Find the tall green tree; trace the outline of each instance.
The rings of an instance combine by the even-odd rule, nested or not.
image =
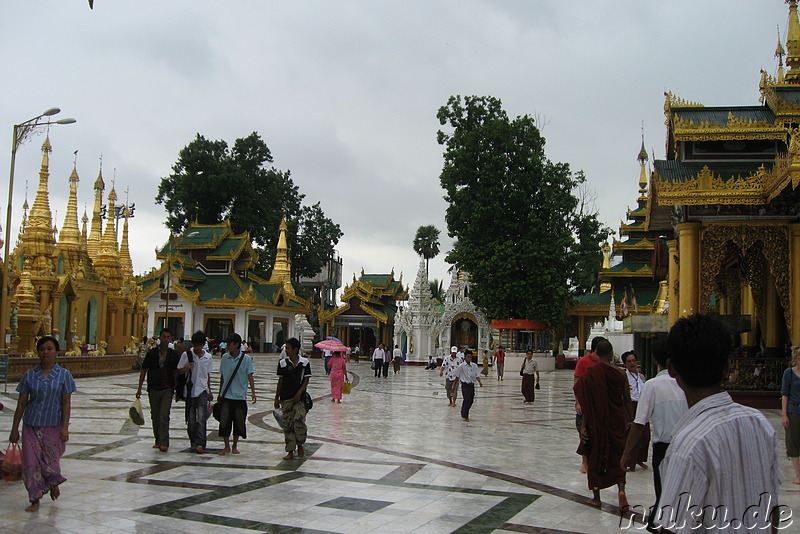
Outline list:
[[[440,251],[440,247],[439,239],[440,231],[434,225],[425,225],[418,228],[413,242],[413,248],[416,253],[424,258],[426,262],[426,272],[428,269],[430,259],[438,255]]]
[[[290,172],[278,170],[272,166],[273,158],[268,147],[257,133],[253,132],[249,136],[235,140],[232,149],[224,140],[210,141],[200,134],[180,151],[171,175],[161,179],[155,202],[164,205],[167,212],[166,226],[174,233],[181,234],[193,220],[203,224],[217,224],[229,217],[234,233],[249,231],[255,249],[259,254],[258,274],[268,276],[274,262],[280,221],[285,216],[288,228],[288,242],[294,277],[315,276],[334,253],[334,248],[343,234],[338,225],[326,217],[318,203],[311,206],[303,205],[304,196],[291,178]]]
[[[444,148],[444,163],[439,182],[446,192],[448,234],[456,240],[446,260],[470,273],[472,284],[471,298],[489,317],[497,319],[520,318],[539,320],[553,328],[562,322],[573,295],[586,290],[587,282],[581,277],[586,261],[578,265],[579,260],[600,252],[600,244],[607,236],[607,230],[598,223],[596,214],[580,214],[574,190],[584,179],[583,174],[573,175],[567,163],[554,163],[545,156],[545,140],[531,117],[526,115],[510,120],[500,100],[489,96],[453,96],[437,113],[440,124],[449,127],[447,132],[440,130],[436,138]]]
[[[429,281],[429,285],[433,299],[435,299],[440,304],[444,304],[445,295],[445,291],[443,285],[443,280],[435,279],[435,278]]]

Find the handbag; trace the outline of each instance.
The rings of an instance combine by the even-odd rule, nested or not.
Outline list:
[[[540,389],[540,384],[537,382],[535,385],[535,389],[538,390]]]
[[[218,402],[214,403],[212,410],[212,414],[215,420],[220,421],[221,415],[222,403],[224,400],[224,396],[227,392],[230,386],[232,381],[232,377],[236,375],[241,364],[243,360],[243,354],[239,360],[232,373],[219,398]]]
[[[342,385],[342,393],[345,394],[350,394],[352,389],[352,383],[348,381],[344,381]]]
[[[143,426],[145,422],[140,398],[136,398],[133,402],[129,409],[129,415],[131,422],[139,426]]]
[[[313,400],[309,393],[306,390],[303,394],[302,399],[303,402],[307,413],[309,411],[313,408]]]
[[[11,443],[7,449],[3,458],[0,471],[2,474],[2,480],[9,481],[18,481],[22,479],[22,455],[20,445],[17,443]]]
[[[191,379],[191,369],[185,373],[177,374],[176,381],[176,400],[181,401],[187,401],[189,397],[190,399],[193,386]],[[185,351],[189,363],[193,362],[192,350]]]

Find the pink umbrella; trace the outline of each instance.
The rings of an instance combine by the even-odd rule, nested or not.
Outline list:
[[[333,352],[343,352],[348,349],[338,340],[326,339],[315,344],[314,346],[320,349],[325,350],[329,350]]]

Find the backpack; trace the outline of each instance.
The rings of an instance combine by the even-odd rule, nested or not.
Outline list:
[[[176,399],[180,401],[186,401],[188,397],[191,397],[191,392],[193,385],[191,379],[191,369],[185,373],[181,374],[177,374],[176,381]],[[188,362],[193,362],[193,355],[191,350],[186,351]]]

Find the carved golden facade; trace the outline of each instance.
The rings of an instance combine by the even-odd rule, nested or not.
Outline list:
[[[6,303],[12,310],[10,324],[1,326],[11,337],[10,352],[33,355],[36,337],[47,334],[59,339],[62,350],[74,352],[105,349],[109,354],[122,354],[133,337],[140,339],[146,310],[141,294],[132,277],[132,268],[123,274],[116,251],[117,247],[112,226],[104,243],[108,256],[103,258],[98,254],[99,264],[90,256],[87,235],[78,228],[77,201],[78,172],[74,167],[69,178],[69,197],[59,240],[52,219],[49,198],[49,161],[52,148],[48,137],[42,147],[43,154],[36,197],[28,215],[26,202],[18,243],[9,259],[9,283],[12,288],[10,302]],[[100,215],[101,203],[95,202],[94,220],[102,222]],[[96,199],[102,196],[102,179],[96,181]]]
[[[669,243],[667,289],[670,324],[682,316],[698,312],[750,319],[749,327],[740,331],[740,344],[752,353],[759,352],[766,356],[783,357],[787,344],[800,344],[800,217],[797,207],[800,203],[800,27],[796,0],[790,0],[786,71],[783,64],[784,47],[779,43],[777,51],[778,67],[775,77],[762,71],[760,78],[761,105],[709,107],[685,101],[666,92],[667,159],[654,162],[652,193],[658,205],[672,210],[677,237]]]

